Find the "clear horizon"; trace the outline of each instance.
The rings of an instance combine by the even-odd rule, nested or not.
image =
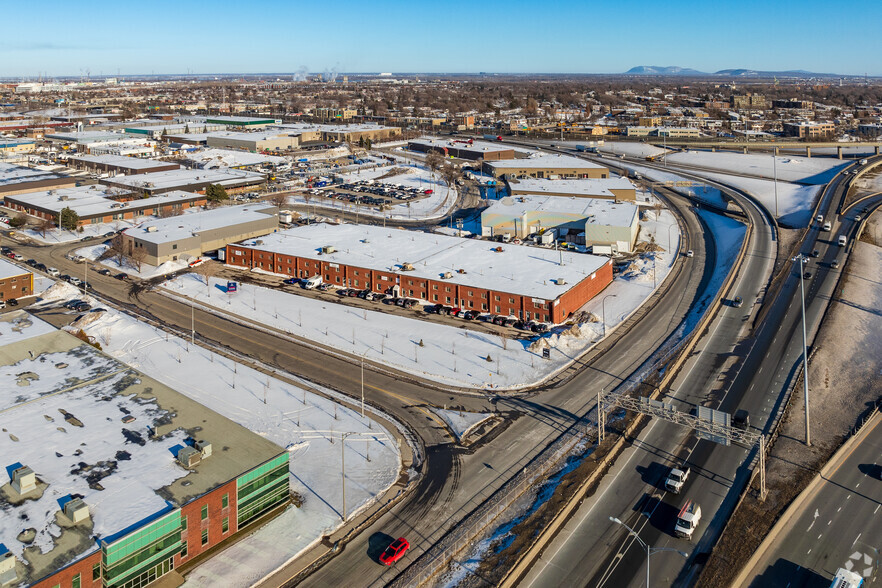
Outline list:
[[[324,6],[273,0],[250,4],[225,0],[182,3],[156,0],[146,9],[139,5],[95,0],[75,4],[51,0],[42,4],[37,24],[32,5],[14,4],[3,8],[9,27],[0,43],[5,58],[0,65],[0,78],[97,77],[152,75],[292,74],[298,72],[469,74],[483,72],[509,75],[578,74],[618,75],[636,66],[675,66],[709,72],[738,68],[768,71],[800,70],[849,76],[882,75],[879,36],[855,30],[859,23],[882,22],[882,2],[860,7],[859,11],[833,9],[821,0],[770,3],[751,0],[730,6],[694,0],[680,0],[663,6],[647,0],[623,0],[613,5],[564,0],[552,0],[541,5],[524,0],[490,1],[477,5],[460,0],[450,0],[442,6],[391,0],[369,4],[340,0],[330,13]],[[809,44],[819,38],[817,49]]]

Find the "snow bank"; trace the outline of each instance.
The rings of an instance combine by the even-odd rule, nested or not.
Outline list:
[[[796,156],[777,156],[777,165],[773,160],[773,155],[745,154],[726,152],[694,151],[685,151],[668,155],[666,160],[671,164],[680,164],[706,168],[712,170],[756,176],[769,179],[773,179],[777,170],[777,180],[809,184],[825,184],[840,170],[851,163],[836,159],[800,157]]]

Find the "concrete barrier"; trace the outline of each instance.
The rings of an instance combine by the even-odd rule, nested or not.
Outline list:
[[[779,535],[789,523],[801,510],[803,506],[812,496],[821,484],[825,480],[847,459],[854,450],[882,420],[882,414],[877,409],[870,419],[866,421],[858,433],[846,441],[808,485],[793,501],[784,513],[775,524],[769,533],[736,577],[732,586],[745,586],[753,574],[753,570],[769,549],[777,540]]]

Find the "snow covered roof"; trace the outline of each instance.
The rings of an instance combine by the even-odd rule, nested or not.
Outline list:
[[[540,153],[532,155],[527,158],[486,162],[490,167],[501,169],[534,169],[557,168],[596,169],[606,169],[605,166],[599,165],[584,159],[562,155]]]
[[[611,190],[635,190],[635,186],[625,177],[612,177],[610,178],[561,179],[554,180],[525,178],[508,182],[513,194],[571,194],[575,196],[599,196],[611,198],[616,197]]]
[[[219,168],[210,170],[196,170],[184,169],[149,173],[132,176],[119,176],[103,180],[102,183],[129,187],[134,189],[145,188],[155,192],[176,189],[182,189],[192,186],[201,186],[209,184],[218,184],[224,186],[235,186],[255,184],[262,182],[266,176],[257,172],[228,168]]]
[[[89,155],[71,156],[71,160],[87,162],[137,170],[149,169],[174,165],[173,163],[148,159],[138,158],[109,154],[107,155]]]
[[[53,139],[81,143],[106,142],[112,142],[129,140],[133,140],[132,136],[121,133],[116,133],[104,131],[82,131],[78,132],[53,133],[45,135],[45,139]]]
[[[206,138],[223,138],[244,141],[261,141],[288,136],[290,133],[279,131],[265,130],[251,132],[243,131],[238,132],[232,131],[221,131],[211,132],[206,134]]]
[[[267,164],[272,165],[283,165],[289,162],[285,158],[276,156],[271,156],[243,151],[220,149],[205,149],[187,154],[189,160],[201,163],[203,169],[210,169],[220,167],[231,167],[250,166]]]
[[[0,186],[27,182],[40,181],[52,179],[60,179],[67,176],[57,174],[2,162],[0,162]]]
[[[268,217],[277,215],[277,208],[271,205],[263,204],[251,204],[245,205],[224,207],[161,219],[157,219],[145,224],[140,227],[127,229],[124,233],[141,241],[156,243],[161,243],[188,238],[201,231],[208,231],[264,219]]]
[[[334,246],[336,252],[320,254],[323,261],[374,270],[406,274],[425,279],[439,280],[448,271],[453,276],[444,280],[456,284],[466,284],[497,291],[550,300],[555,299],[608,262],[607,258],[577,253],[562,253],[542,248],[493,243],[485,241],[368,225],[346,225],[312,224],[274,233],[260,238],[262,245],[249,240],[246,245],[256,250],[316,259],[323,246]],[[403,263],[413,264],[413,271],[402,270]],[[557,279],[562,279],[567,283],[556,284]]]
[[[527,213],[536,213],[540,212],[564,214],[585,217],[586,223],[606,226],[629,227],[636,223],[638,219],[638,207],[630,203],[618,203],[608,200],[553,196],[535,195],[505,197],[494,202],[482,213],[489,215],[499,215],[507,217],[522,217]]]
[[[27,270],[5,259],[0,258],[0,279],[10,278],[8,277],[18,276],[31,273],[30,270]]]
[[[484,141],[474,141],[470,144],[467,142],[450,140],[446,139],[429,137],[422,137],[409,141],[412,144],[421,145],[427,147],[467,150],[471,151],[492,152],[511,152],[513,147],[497,143],[492,143]]]
[[[312,131],[344,133],[349,132],[360,132],[394,129],[398,127],[389,127],[376,124],[372,124],[366,123],[338,125],[324,124],[296,123],[281,124],[274,125],[274,128],[292,131],[308,132]]]
[[[38,550],[28,556],[26,585],[97,549],[95,538],[106,541],[135,524],[178,507],[231,480],[282,453],[283,449],[147,376],[132,369],[78,339],[20,310],[0,317],[0,330],[5,334],[5,324],[32,322],[21,331],[40,333],[23,341],[4,339],[0,351],[0,454],[0,483],[7,498],[15,491],[9,484],[13,470],[25,465],[36,474],[37,486],[21,501],[4,499],[0,511],[0,540],[21,560],[26,545],[18,538],[23,529],[32,529],[34,536],[29,548]],[[191,434],[215,446],[213,454],[189,470],[175,461],[177,451],[192,442]],[[78,495],[89,509],[89,523],[59,525],[61,505]]]
[[[138,209],[151,208],[158,205],[163,206],[195,200],[205,199],[204,195],[177,190],[141,199],[132,200],[124,203],[114,199],[131,193],[127,190],[96,185],[54,189],[8,196],[7,199],[32,207],[58,213],[64,208],[69,207],[82,218],[122,212],[128,209]]]

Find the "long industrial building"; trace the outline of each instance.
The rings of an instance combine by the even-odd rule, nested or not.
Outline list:
[[[636,188],[627,178],[619,177],[600,179],[542,179],[524,178],[516,180],[510,180],[506,182],[509,192],[512,196],[521,195],[538,195],[630,201],[635,201],[637,197]]]
[[[612,262],[604,257],[507,244],[503,246],[485,241],[366,225],[338,225],[314,224],[277,232],[254,241],[226,246],[227,264],[303,278],[319,275],[328,284],[365,289],[486,312],[560,323],[606,287],[612,280]]]
[[[576,157],[542,153],[525,158],[485,162],[483,166],[485,170],[489,169],[494,177],[519,178],[523,177],[542,178],[609,178],[609,168]]]
[[[141,588],[167,575],[175,575],[231,539],[257,527],[289,505],[289,455],[286,450],[148,376],[121,363],[78,338],[20,310],[0,315],[0,391],[0,455],[3,459],[0,484],[0,561],[4,585],[25,585],[40,588]]]
[[[254,188],[263,184],[267,177],[263,174],[245,170],[226,168],[217,168],[208,170],[198,170],[182,169],[169,171],[148,173],[132,176],[121,176],[101,180],[102,184],[132,191],[142,192],[147,195],[155,195],[177,190],[200,192],[204,191],[209,185],[219,185],[230,191]]]

